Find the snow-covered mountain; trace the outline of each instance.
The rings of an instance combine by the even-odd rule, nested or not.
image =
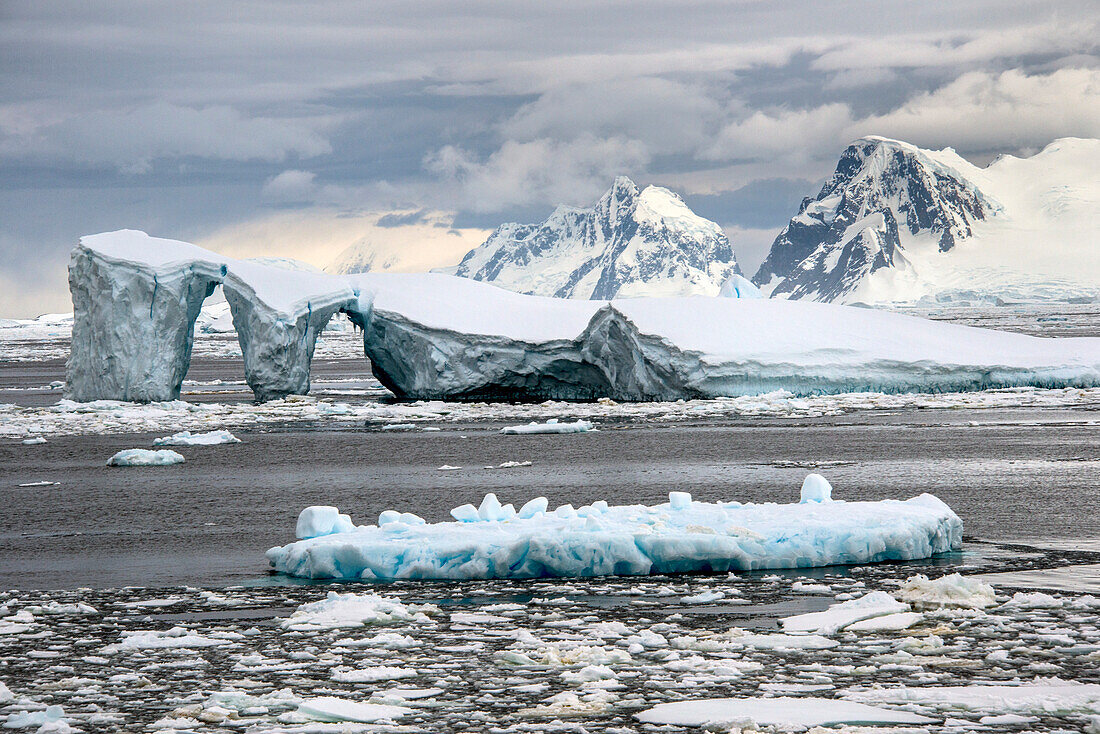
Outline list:
[[[984,169],[973,165],[950,149],[934,151],[879,137],[865,137],[850,144],[817,197],[804,199],[799,212],[782,231],[752,281],[773,297],[848,302],[915,301],[927,296],[943,300],[1023,300],[1100,296],[1100,139],[1059,139],[1031,158],[1003,156]]]
[[[674,192],[651,185],[640,191],[630,179],[621,176],[592,209],[559,206],[542,224],[503,224],[484,243],[465,255],[454,274],[522,293],[566,298],[593,299],[653,296],[717,295],[726,279],[740,271],[728,239],[718,224],[695,215]]]

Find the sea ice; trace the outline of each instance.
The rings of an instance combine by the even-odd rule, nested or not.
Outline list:
[[[696,502],[674,493],[671,502],[653,506],[635,505],[609,507],[603,502],[575,509],[567,504],[548,514],[544,497],[524,505],[518,513],[489,494],[478,508],[467,504],[450,511],[456,521],[425,524],[390,523],[358,527],[269,549],[267,557],[277,571],[306,578],[421,579],[525,578],[549,576],[585,576],[791,568],[922,558],[958,547],[963,523],[943,502],[928,494],[905,501],[808,503],[784,505]],[[909,610],[880,591],[868,600],[844,608],[845,625],[876,615]]]
[[[328,696],[306,699],[300,703],[297,712],[311,719],[326,722],[345,722],[374,723],[398,719],[413,712],[409,707],[365,703]]]
[[[158,438],[153,441],[153,446],[206,446],[237,443],[241,441],[226,429],[194,434],[186,430],[166,437]]]
[[[957,572],[931,581],[925,575],[917,575],[908,579],[895,593],[895,597],[919,607],[957,607],[979,609],[991,606],[997,602],[993,587],[977,579],[967,578]]]
[[[870,704],[885,703],[904,705],[918,705],[935,711],[1032,714],[1054,715],[1072,713],[1097,713],[1100,709],[1100,684],[1089,684],[1050,678],[1031,682],[999,685],[988,685],[876,688],[844,693],[846,699]]]
[[[882,591],[876,591],[859,598],[846,601],[830,606],[827,610],[788,617],[781,620],[783,630],[789,633],[835,634],[855,623],[870,619],[909,611],[909,605],[898,601]]]
[[[307,539],[342,532],[346,532],[356,528],[348,515],[339,513],[337,507],[327,506],[311,506],[302,510],[296,523],[296,537],[300,539]]]
[[[428,615],[437,613],[439,609],[431,605],[406,605],[398,599],[374,594],[362,594],[329,592],[325,599],[299,606],[289,617],[280,623],[283,628],[301,631],[310,631],[360,627],[366,625],[382,625],[413,622],[418,623],[430,623]]]
[[[804,503],[809,502],[827,502],[831,501],[831,496],[832,488],[830,484],[821,474],[811,473],[804,480],[801,489],[800,498],[800,502]]]
[[[136,466],[162,466],[183,463],[186,459],[180,454],[171,450],[128,449],[117,452],[107,462],[107,466],[127,467]]]
[[[832,699],[776,697],[772,698],[732,698],[708,699],[660,704],[635,715],[642,723],[684,726],[706,726],[713,731],[723,724],[731,726],[773,726],[783,731],[804,729],[817,726],[833,726],[843,724],[913,724],[932,723],[933,719],[903,711],[898,711]]]
[[[590,421],[578,420],[572,423],[567,422],[561,423],[555,417],[543,423],[533,422],[525,425],[507,426],[501,429],[502,434],[518,435],[525,434],[563,434],[587,432],[593,430],[594,426]]]

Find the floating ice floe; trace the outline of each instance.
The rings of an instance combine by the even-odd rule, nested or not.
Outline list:
[[[565,504],[550,512],[545,498],[537,498],[516,511],[512,505],[501,505],[494,495],[487,495],[480,507],[464,505],[451,511],[456,522],[420,523],[393,521],[302,540],[268,550],[267,557],[276,571],[307,578],[428,579],[525,578],[552,576],[585,576],[792,568],[923,558],[959,547],[963,522],[940,500],[927,494],[906,501],[854,502],[812,502],[787,505],[695,502],[687,493],[671,493],[669,504],[613,506],[601,501],[578,509]],[[844,616],[846,623],[910,608],[879,591],[875,609]]]
[[[875,591],[857,599],[853,599],[830,606],[827,610],[788,617],[781,620],[783,631],[790,633],[821,634],[834,634],[862,621],[910,611],[909,605],[898,601],[885,592]]]
[[[186,459],[180,454],[171,450],[128,449],[117,452],[107,462],[108,466],[124,467],[143,466],[163,466],[183,463]]]
[[[177,399],[192,353],[195,323],[205,299],[221,285],[241,347],[246,381],[261,401],[309,391],[311,363],[318,335],[339,311],[363,329],[364,352],[378,381],[401,398],[621,400],[634,401],[749,395],[784,389],[800,394],[870,391],[888,392],[969,390],[1030,385],[1047,387],[1100,385],[1100,338],[1051,339],[941,323],[883,311],[787,300],[695,297],[582,301],[521,295],[475,281],[442,274],[369,273],[350,275],[296,272],[266,264],[232,259],[184,242],[153,238],[140,231],[126,230],[83,237],[72,252],[69,269],[74,315],[66,391],[75,400],[163,401]]]
[[[44,437],[38,436],[22,440],[22,445],[40,445],[46,443],[47,441]]]
[[[954,573],[931,581],[925,575],[919,575],[909,578],[895,593],[895,597],[919,607],[956,607],[978,609],[989,607],[996,603],[996,596],[993,587],[977,579],[967,578],[958,573]]]
[[[204,433],[198,433],[194,434],[186,430],[169,436],[155,439],[152,445],[159,446],[207,446],[236,443],[241,441],[227,430],[217,430]]]
[[[886,703],[920,707],[931,712],[965,712],[1058,715],[1077,713],[1100,713],[1100,684],[1075,682],[1051,678],[1026,683],[995,685],[986,685],[877,688],[843,693],[847,700],[870,704]]]
[[[341,594],[330,591],[325,599],[300,606],[286,619],[281,622],[283,628],[302,631],[360,627],[366,625],[382,625],[413,622],[418,623],[431,623],[428,615],[438,613],[438,608],[432,605],[405,605],[399,599],[372,594]]]
[[[555,417],[543,423],[532,422],[525,425],[507,426],[501,429],[500,433],[511,435],[540,434],[564,434],[588,432],[594,430],[594,423],[582,419],[571,423],[567,422],[561,423]]]
[[[302,700],[296,712],[307,719],[325,722],[344,722],[375,723],[398,719],[414,711],[407,707],[366,703],[333,697],[318,697]]]
[[[933,723],[932,719],[905,711],[899,711],[833,699],[776,697],[772,698],[722,698],[660,704],[635,715],[642,723],[684,726],[707,726],[709,730],[716,731],[720,728],[772,726],[784,731],[805,729],[817,726]]]

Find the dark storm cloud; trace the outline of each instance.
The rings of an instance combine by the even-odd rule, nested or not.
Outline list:
[[[538,221],[559,202],[589,205],[617,174],[667,182],[710,218],[739,227],[781,226],[802,182],[820,180],[851,137],[873,131],[976,155],[1037,146],[1058,135],[1097,135],[1097,8],[1092,2],[882,2],[652,2],[379,2],[366,5],[322,2],[9,2],[0,11],[0,316],[65,308],[64,255],[78,234],[119,226],[145,227],[163,235],[196,240],[221,227],[290,209],[337,211],[454,211],[455,226],[491,227],[503,220]]]

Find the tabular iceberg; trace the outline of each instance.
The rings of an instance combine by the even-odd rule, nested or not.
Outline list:
[[[924,558],[959,547],[963,522],[938,498],[927,494],[905,501],[851,502],[824,501],[785,505],[695,502],[685,493],[673,493],[668,504],[609,506],[604,501],[576,509],[567,504],[547,513],[545,500],[528,502],[518,513],[510,504],[503,507],[490,495],[478,510],[469,505],[455,509],[456,522],[404,522],[405,514],[384,512],[379,524],[309,538],[268,550],[267,556],[274,570],[298,577],[379,580],[568,577],[793,568]]]
[[[222,285],[243,352],[246,378],[259,401],[307,392],[315,340],[333,315],[342,312],[363,329],[365,352],[377,378],[401,399],[588,400],[603,398],[632,401],[743,396],[784,389],[797,395],[845,392],[957,391],[1020,386],[1056,387],[1100,385],[1100,338],[1049,339],[941,323],[880,311],[816,303],[759,299],[731,284],[740,297],[645,298],[590,301],[519,295],[481,282],[440,274],[378,274],[340,275],[291,271],[261,263],[234,260],[183,242],[153,238],[141,232],[124,231],[84,237],[72,254],[69,275],[75,314],[66,390],[72,400],[168,401],[177,398],[189,364],[195,322],[205,297]]]
[[[414,275],[361,275],[354,283],[371,308],[364,330],[364,347],[378,380],[400,397],[422,399],[531,400],[588,400],[606,397],[623,401],[667,400],[753,395],[781,389],[800,395],[846,392],[941,392],[1024,386],[1056,387],[1100,385],[1100,338],[1049,339],[936,322],[883,311],[801,301],[697,297],[579,301],[512,294],[483,283],[436,274]]]

